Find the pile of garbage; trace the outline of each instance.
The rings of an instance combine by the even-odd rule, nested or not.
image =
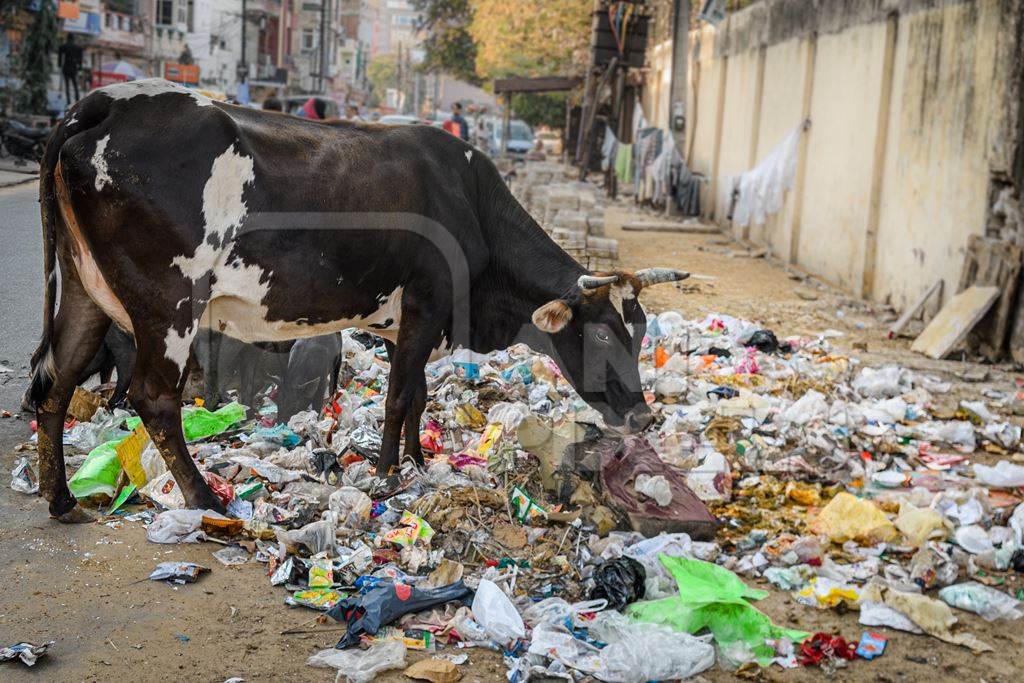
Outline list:
[[[924,634],[980,653],[992,647],[959,626],[957,612],[972,612],[988,620],[1021,618],[1019,573],[1024,571],[1024,465],[1020,464],[1021,427],[1011,418],[1017,387],[960,399],[952,382],[897,366],[869,368],[833,348],[830,334],[783,339],[744,320],[715,314],[694,321],[672,311],[650,316],[641,356],[641,379],[656,419],[643,435],[616,437],[572,390],[551,361],[521,346],[486,355],[461,352],[427,367],[428,402],[420,437],[428,463],[379,480],[373,473],[380,446],[388,365],[386,352],[367,335],[345,332],[345,384],[321,415],[306,411],[279,425],[267,398],[252,421],[236,402],[212,412],[198,405],[186,407],[183,420],[191,452],[227,513],[189,509],[137,417],[100,408],[90,421],[69,424],[64,442],[87,455],[68,456],[73,494],[98,503],[104,512],[147,523],[147,538],[154,543],[214,541],[222,547],[212,555],[223,566],[262,562],[271,585],[283,589],[285,604],[322,613],[348,626],[337,647],[310,657],[310,666],[335,668],[351,681],[368,680],[383,669],[404,667],[409,649],[432,653],[406,672],[427,680],[458,680],[467,647],[502,652],[511,682],[546,676],[638,681],[685,678],[717,665],[743,671],[776,665],[836,667],[882,655],[887,642],[876,626]],[[765,580],[810,609],[857,610],[863,633],[812,633],[771,620],[754,605],[768,594],[743,581]],[[210,568],[164,562],[151,578],[190,584]],[[30,461],[23,459],[13,473],[12,487],[27,494],[37,490]]]

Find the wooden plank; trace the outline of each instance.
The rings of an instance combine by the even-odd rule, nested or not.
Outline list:
[[[989,310],[1001,291],[999,287],[989,287],[973,286],[951,298],[913,343],[911,350],[935,359],[941,359],[965,339],[968,334]]]
[[[690,234],[710,234],[719,233],[720,229],[717,225],[701,223],[683,223],[666,221],[660,222],[642,221],[644,222],[631,222],[623,224],[622,229],[626,231],[651,232],[664,232]]]
[[[546,77],[514,77],[494,79],[494,93],[499,94],[509,92],[551,92],[572,90],[582,82],[579,77],[544,76]]]
[[[1021,271],[1022,253],[1021,246],[1002,240],[975,234],[970,238],[960,281],[960,291],[972,285],[999,287],[1001,295],[991,314],[984,319],[972,336],[972,343],[976,343],[987,358],[994,361],[1001,357],[1011,330],[1013,311]]]
[[[939,280],[931,287],[909,307],[907,308],[897,321],[890,327],[888,332],[889,338],[893,338],[899,335],[908,322],[918,314],[927,302],[934,295],[941,296],[941,292],[943,288],[943,280]]]

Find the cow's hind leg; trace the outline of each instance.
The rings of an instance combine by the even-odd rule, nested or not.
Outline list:
[[[40,493],[49,503],[50,514],[61,522],[72,523],[92,521],[92,517],[78,506],[68,487],[63,452],[63,423],[73,393],[79,378],[99,349],[111,319],[87,296],[76,276],[63,280],[59,310],[54,321],[54,332],[47,358],[43,359],[35,370],[31,391],[37,407],[38,443],[40,478]]]
[[[181,422],[181,395],[186,379],[185,368],[168,358],[160,340],[154,343],[151,339],[140,336],[138,343],[138,352],[129,393],[129,401],[142,419],[148,433],[155,444],[181,490],[188,508],[223,511],[224,506],[213,494],[189,453],[187,449]]]
[[[409,404],[404,423],[405,440],[403,452],[405,456],[411,458],[417,466],[421,467],[425,464],[422,453],[422,447],[420,441],[420,421],[425,408],[427,391],[425,375],[421,372],[410,377],[409,381],[417,384]],[[389,362],[394,366],[396,351],[396,345],[392,342],[385,339],[385,347],[388,353]],[[389,379],[389,385],[393,379]]]

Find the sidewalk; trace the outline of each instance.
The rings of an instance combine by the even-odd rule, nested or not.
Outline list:
[[[10,187],[37,180],[39,167],[35,162],[26,162],[20,165],[10,158],[0,159],[0,188]]]

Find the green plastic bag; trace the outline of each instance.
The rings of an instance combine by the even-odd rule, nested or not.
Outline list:
[[[121,465],[116,452],[116,448],[123,438],[103,443],[90,451],[82,465],[68,481],[68,485],[71,492],[76,498],[85,498],[98,493],[103,493],[109,496],[113,497]]]
[[[806,632],[776,627],[768,617],[750,604],[747,600],[758,600],[767,596],[768,592],[748,587],[735,574],[724,568],[707,562],[663,555],[658,557],[676,581],[680,592],[678,597],[636,603],[629,607],[629,614],[639,620],[665,624],[676,630],[694,634],[706,628],[711,631],[719,646],[728,646],[738,641],[746,642],[761,663],[766,665],[775,655],[774,650],[765,644],[765,640],[786,637],[798,644],[810,635]]]
[[[184,434],[187,441],[193,441],[220,434],[233,425],[244,420],[246,416],[246,408],[237,402],[232,402],[211,413],[207,408],[195,406],[185,407],[182,411],[182,419]]]

